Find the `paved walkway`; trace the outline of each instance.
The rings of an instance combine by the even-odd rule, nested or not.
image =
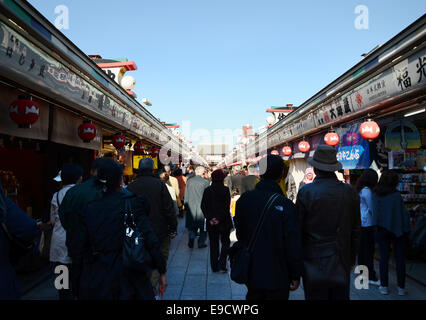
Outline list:
[[[164,295],[164,300],[244,300],[247,292],[245,286],[236,284],[230,279],[229,274],[212,273],[210,269],[209,254],[209,248],[197,249],[197,241],[195,241],[194,249],[189,249],[187,245],[188,239],[188,234],[184,227],[184,219],[179,219],[178,236],[172,241],[168,264],[168,271],[167,275],[169,284],[166,292]],[[401,297],[397,295],[396,278],[395,271],[390,268],[390,294],[385,296],[380,294],[377,287],[372,286],[367,290],[356,290],[353,285],[354,276],[352,276],[351,300],[426,300],[426,288],[407,278],[407,285],[408,295]],[[53,287],[53,277],[24,296],[24,299],[31,300],[57,300],[57,292]],[[299,288],[298,290],[290,294],[290,300],[304,300],[303,288]],[[231,242],[236,241],[234,232],[231,236]],[[376,269],[378,272],[378,265]]]

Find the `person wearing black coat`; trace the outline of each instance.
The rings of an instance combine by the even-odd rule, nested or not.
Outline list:
[[[361,220],[359,196],[355,188],[338,180],[335,172],[342,168],[342,164],[337,161],[336,151],[332,146],[320,145],[316,150],[313,157],[307,160],[313,166],[316,176],[314,182],[303,186],[298,192],[296,205],[300,216],[302,231],[304,270],[303,276],[305,296],[306,300],[350,300],[350,273],[355,264],[359,249]],[[326,270],[331,270],[332,278],[327,278],[323,281],[314,282],[310,279],[319,279],[312,271],[311,265],[316,266],[317,273],[323,277]],[[335,280],[338,275],[340,280]]]
[[[210,259],[212,271],[216,272],[227,273],[226,262],[227,254],[230,244],[230,232],[233,227],[232,220],[230,214],[230,206],[231,198],[229,189],[223,183],[225,176],[224,172],[219,169],[213,172],[211,176],[212,180],[212,185],[206,188],[204,191],[201,204],[201,208],[206,220],[206,228],[209,234],[210,246]],[[221,249],[219,253],[219,239],[221,243]]]
[[[114,162],[98,171],[98,180],[105,184],[103,198],[89,203],[80,215],[84,230],[79,245],[75,247],[76,256],[83,261],[77,265],[83,269],[78,271],[81,275],[78,291],[79,298],[83,300],[154,300],[155,295],[150,279],[150,275],[123,268],[123,246],[125,234],[124,215],[125,201],[129,199],[137,227],[143,235],[146,248],[149,252],[153,261],[153,267],[160,272],[160,288],[165,289],[167,285],[166,272],[166,262],[160,249],[159,241],[152,229],[148,218],[149,206],[147,199],[143,196],[138,196],[126,191],[121,191],[122,171],[121,166]]]
[[[15,272],[10,259],[11,242],[5,231],[22,242],[30,244],[29,243],[33,242],[38,235],[38,229],[37,222],[31,218],[14,203],[13,201],[3,194],[2,187],[0,183],[0,223],[4,224],[5,229],[0,225],[0,300],[16,300],[21,298],[22,292],[17,281]]]
[[[260,182],[256,184],[255,189],[242,194],[236,204],[236,211],[234,221],[237,239],[243,246],[247,247],[259,221],[262,213],[269,199],[275,194],[279,195],[266,213],[263,225],[253,249],[249,280],[247,286],[248,290],[246,300],[288,300],[290,291],[298,290],[302,270],[301,257],[301,234],[298,216],[295,205],[284,196],[279,184],[284,168],[284,162],[280,156],[268,155],[267,160],[267,168]]]

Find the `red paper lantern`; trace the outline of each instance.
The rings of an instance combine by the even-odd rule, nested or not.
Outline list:
[[[80,125],[78,129],[78,134],[81,139],[86,143],[89,143],[96,137],[97,133],[97,129],[95,125],[90,122],[92,121],[84,121],[83,124]]]
[[[17,123],[20,128],[31,128],[31,124],[32,125],[37,122],[40,116],[40,107],[36,102],[29,99],[21,99],[21,98],[11,103],[9,107],[9,114],[12,120]]]
[[[363,138],[369,141],[371,141],[377,138],[380,134],[380,128],[378,124],[374,121],[370,120],[368,120],[360,125],[360,133]]]
[[[340,140],[340,138],[338,134],[334,132],[330,132],[326,134],[324,138],[325,143],[330,146],[337,146],[339,144]]]
[[[271,150],[271,155],[279,155],[279,151],[275,150],[273,150],[272,152]]]
[[[286,156],[290,156],[292,154],[292,150],[290,146],[285,146],[282,151],[285,157]]]
[[[139,141],[135,143],[133,147],[135,152],[139,154],[142,154],[144,152],[145,148],[145,147],[142,141]]]
[[[151,150],[151,157],[153,158],[157,157],[160,151],[159,149],[155,148]]]
[[[298,146],[300,152],[305,153],[309,152],[310,148],[310,146],[309,142],[305,141],[301,141]]]
[[[114,135],[112,141],[113,146],[117,149],[123,149],[126,143],[126,138],[123,134],[119,133],[118,133]]]

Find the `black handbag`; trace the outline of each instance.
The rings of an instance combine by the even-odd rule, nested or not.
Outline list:
[[[322,241],[305,245],[303,256],[304,272],[303,277],[308,286],[316,287],[321,286],[327,287],[344,286],[348,284],[349,270],[345,264],[341,247],[339,241],[341,217],[344,213],[340,213],[338,219],[336,230],[336,237],[331,237]]]
[[[136,225],[134,216],[132,210],[131,204],[129,199],[126,199],[125,202],[124,222],[125,232],[124,239],[122,256],[123,260],[123,265],[124,269],[145,273],[148,273],[152,271],[153,260],[149,252],[145,246],[145,241],[142,233]]]
[[[255,231],[250,240],[248,247],[246,247],[239,242],[237,242],[230,248],[229,253],[230,262],[231,268],[231,272],[230,276],[233,281],[239,284],[248,284],[249,280],[252,255],[253,249],[257,240],[258,236],[263,224],[267,212],[273,203],[279,196],[279,194],[273,194],[269,199],[264,208],[259,221],[256,227]]]

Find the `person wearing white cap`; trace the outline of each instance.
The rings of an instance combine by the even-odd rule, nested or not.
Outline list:
[[[62,183],[62,187],[60,191],[56,192],[52,197],[50,215],[50,222],[52,223],[53,227],[50,249],[50,261],[58,265],[65,265],[69,267],[72,261],[68,254],[68,250],[66,244],[66,232],[63,227],[59,218],[58,209],[68,191],[77,184],[81,183],[82,179],[83,170],[80,166],[72,164],[66,164],[54,180]],[[59,300],[72,300],[73,297],[70,289],[59,290]]]

